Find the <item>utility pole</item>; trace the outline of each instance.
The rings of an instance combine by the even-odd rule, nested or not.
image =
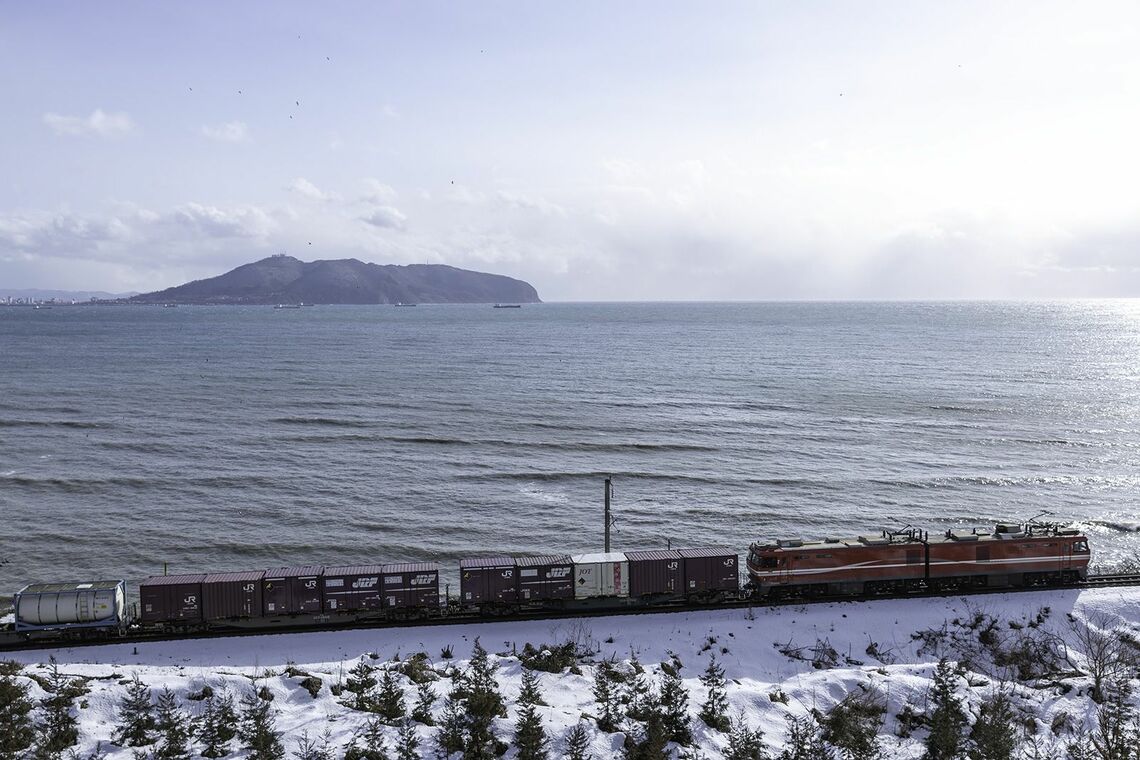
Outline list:
[[[610,535],[611,521],[611,500],[612,482],[610,477],[606,477],[604,483],[604,551],[609,554],[611,545]]]

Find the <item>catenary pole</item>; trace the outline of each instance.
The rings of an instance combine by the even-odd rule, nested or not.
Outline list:
[[[611,498],[612,482],[610,477],[606,477],[604,483],[604,552],[610,553],[611,539],[610,533],[611,523]]]

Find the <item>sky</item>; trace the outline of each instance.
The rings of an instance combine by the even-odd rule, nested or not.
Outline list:
[[[1140,8],[1137,2],[589,2],[3,3],[0,12],[0,287],[146,292],[209,276],[282,251],[303,260],[350,258],[384,264],[436,263],[524,278],[548,301],[1121,297],[1140,295]]]

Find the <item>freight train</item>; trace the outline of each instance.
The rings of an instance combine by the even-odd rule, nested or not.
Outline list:
[[[747,560],[748,582],[741,586],[738,554],[722,547],[519,557],[502,556],[461,559],[459,597],[440,592],[440,565],[434,562],[340,566],[301,566],[252,571],[150,577],[139,583],[138,604],[128,603],[127,586],[122,580],[27,585],[16,594],[14,630],[0,640],[104,639],[131,635],[186,634],[217,631],[291,629],[457,617],[480,619],[502,615],[594,610],[599,612],[669,605],[764,601],[786,597],[853,596],[976,587],[1018,587],[1075,583],[1087,577],[1089,541],[1080,531],[1053,523],[1000,524],[991,530],[950,531],[936,537],[912,528],[875,535],[814,541],[788,540],[752,544]]]

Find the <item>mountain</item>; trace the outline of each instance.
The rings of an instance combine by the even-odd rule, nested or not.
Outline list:
[[[280,254],[241,266],[223,275],[129,298],[132,303],[248,304],[310,303],[319,304],[452,303],[541,303],[535,289],[528,283],[505,276],[477,272],[441,265],[379,265],[351,259],[306,262]]]

